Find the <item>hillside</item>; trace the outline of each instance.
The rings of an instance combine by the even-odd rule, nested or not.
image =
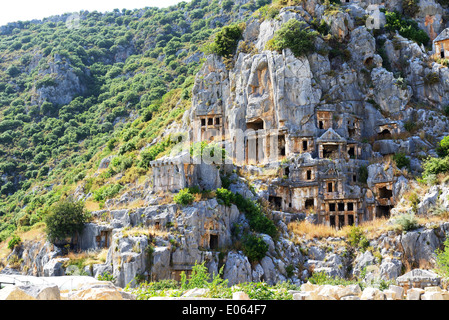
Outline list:
[[[293,286],[329,278],[386,286],[413,269],[435,270],[447,277],[447,239],[449,206],[447,180],[449,169],[449,32],[446,28],[448,9],[445,1],[397,1],[373,6],[364,1],[349,2],[312,0],[242,1],[185,1],[167,9],[116,10],[108,13],[79,12],[79,24],[70,22],[73,16],[65,15],[32,22],[17,22],[0,28],[0,172],[0,239],[4,273],[49,276],[79,274],[110,279],[119,287],[137,287],[146,281],[182,280],[203,262],[211,274],[220,274],[230,284],[265,282],[274,286],[285,282]],[[69,235],[51,224],[79,205],[88,213],[81,232]]]
[[[123,179],[118,184],[123,187],[134,180],[147,176],[147,167],[138,152],[159,137],[163,129],[174,121],[179,121],[184,110],[190,107],[191,91],[194,77],[204,56],[200,49],[222,25],[244,20],[257,6],[251,4],[234,6],[226,1],[223,7],[216,1],[193,1],[165,9],[149,8],[133,11],[117,10],[103,14],[96,12],[80,12],[77,28],[69,28],[65,22],[71,15],[51,17],[38,22],[18,22],[2,27],[0,42],[1,133],[0,144],[1,197],[0,206],[1,223],[0,239],[5,240],[19,225],[26,226],[39,222],[49,206],[65,194],[73,193],[80,181],[88,181],[93,192],[106,183],[108,172],[96,179],[92,178],[101,158],[117,151],[121,157],[114,162],[115,174],[123,174]]]

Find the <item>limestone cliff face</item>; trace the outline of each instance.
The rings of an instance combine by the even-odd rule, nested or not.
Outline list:
[[[41,105],[45,100],[56,105],[64,105],[70,103],[75,96],[83,94],[86,90],[86,88],[81,79],[81,74],[77,74],[67,59],[62,57],[58,54],[55,54],[53,59],[48,63],[48,68],[40,71],[39,74],[39,79],[51,79],[51,83],[44,83],[40,85],[35,85],[34,94],[32,97],[32,102]]]

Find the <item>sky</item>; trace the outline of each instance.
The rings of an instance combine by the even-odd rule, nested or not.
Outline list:
[[[82,10],[92,11],[96,10],[100,12],[112,11],[114,9],[134,9],[148,7],[168,7],[182,1],[180,0],[6,0],[1,4],[0,17],[0,26],[7,24],[9,22],[24,21],[36,19],[40,20],[46,17],[68,13],[78,12]],[[189,0],[184,1],[189,2]]]

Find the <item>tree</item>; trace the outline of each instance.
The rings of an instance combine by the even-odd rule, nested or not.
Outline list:
[[[436,261],[437,271],[445,277],[449,277],[449,236],[444,242],[444,248],[443,250],[439,249],[436,250]]]
[[[221,56],[225,57],[229,56],[233,54],[237,46],[238,41],[242,35],[242,28],[234,23],[233,25],[225,26],[216,34],[214,42],[212,46],[212,51],[217,54]]]
[[[86,210],[85,211],[84,203],[80,201],[74,201],[70,199],[66,199],[60,201],[50,208],[50,213],[45,217],[46,231],[49,241],[53,243],[59,240],[64,240],[70,237],[72,244],[74,236],[78,236],[82,231],[85,224],[90,220],[90,216]]]
[[[445,157],[445,156],[449,155],[449,136],[445,136],[439,143],[439,144],[436,149],[437,154],[441,157]]]
[[[274,37],[267,44],[267,49],[280,52],[284,49],[290,48],[294,55],[298,58],[313,51],[315,47],[314,45],[314,41],[319,32],[312,31],[307,27],[305,26],[305,22],[294,19],[291,19],[287,22],[276,32]]]

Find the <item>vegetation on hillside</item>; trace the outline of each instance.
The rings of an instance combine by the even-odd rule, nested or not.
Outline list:
[[[79,187],[86,193],[93,192],[92,200],[100,208],[109,198],[119,195],[128,184],[148,175],[149,162],[170,151],[174,137],[159,141],[160,134],[173,122],[180,121],[184,111],[189,108],[194,77],[203,62],[203,54],[200,49],[205,43],[211,43],[217,33],[222,45],[218,49],[226,53],[235,48],[235,42],[227,42],[227,36],[237,39],[239,31],[230,27],[239,23],[268,2],[259,0],[236,6],[233,1],[192,0],[166,8],[147,8],[134,10],[118,9],[105,13],[81,11],[79,28],[68,28],[65,22],[68,15],[46,18],[41,23],[20,22],[4,27],[0,37],[0,241],[7,239],[18,228],[31,226],[41,221],[51,210],[52,205]],[[60,83],[72,96],[66,103],[50,94]],[[100,160],[108,156],[116,156],[107,170],[98,170]],[[81,87],[65,80],[77,77]]]

